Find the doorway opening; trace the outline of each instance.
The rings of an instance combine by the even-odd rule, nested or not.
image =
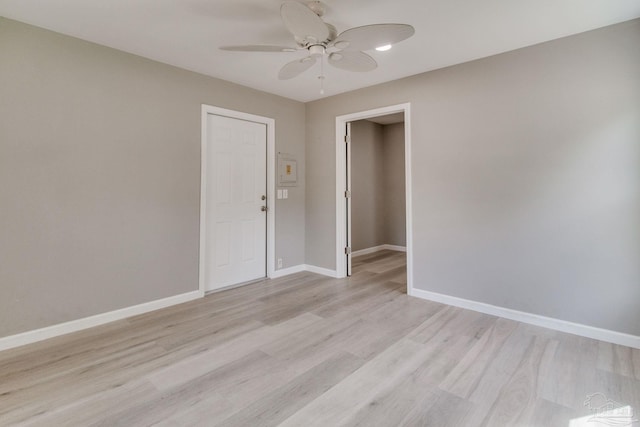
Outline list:
[[[275,223],[274,183],[275,133],[273,119],[211,106],[202,105],[200,240],[199,286],[201,292],[218,291],[268,277],[273,274],[275,241],[274,237]]]
[[[404,271],[406,254],[406,291],[411,296],[413,287],[412,278],[411,176],[411,145],[410,104],[403,104],[336,117],[336,267],[338,277],[347,277],[361,269],[376,273]],[[404,282],[404,274],[398,275]]]

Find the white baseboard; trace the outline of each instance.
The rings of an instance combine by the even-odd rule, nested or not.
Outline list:
[[[379,245],[381,246],[377,246],[363,249],[355,251],[352,252],[352,257],[360,256],[361,255],[365,255],[378,252],[382,250],[384,245]]]
[[[306,271],[326,276],[334,278],[338,278],[337,272],[336,270],[332,270],[315,266],[311,265],[305,265],[305,271]]]
[[[640,349],[640,336],[632,335],[562,320],[515,310],[484,303],[422,290],[414,288],[410,290],[410,295],[416,297],[445,304],[505,318],[550,329],[585,337],[639,349]]]
[[[200,291],[194,291],[129,307],[59,324],[0,338],[0,351],[13,348],[78,331],[152,311],[186,302],[202,297],[204,293]]]
[[[271,279],[275,279],[297,273],[306,271],[334,278],[338,278],[337,271],[305,264],[301,264],[299,265],[290,267],[283,269],[277,270],[272,274]]]
[[[386,244],[373,247],[363,249],[352,252],[352,256],[357,256],[369,254],[377,252],[384,250],[390,250],[395,251],[406,252],[406,247],[395,245]]]
[[[273,272],[270,278],[275,279],[293,274],[300,272],[307,271],[306,269],[306,265],[302,264],[300,265],[294,266],[282,269],[277,270]]]
[[[406,246],[403,246],[386,244],[384,245],[383,246],[383,250],[389,250],[401,252],[407,252]]]

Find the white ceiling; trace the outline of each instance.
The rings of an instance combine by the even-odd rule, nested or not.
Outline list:
[[[640,0],[324,0],[327,10],[323,20],[336,26],[339,32],[352,27],[375,23],[406,23],[414,26],[417,34],[386,52],[368,52],[380,64],[377,70],[366,73],[354,73],[325,66],[326,81],[325,95],[319,94],[319,64],[293,80],[279,81],[276,74],[283,64],[306,54],[302,51],[286,53],[244,53],[220,51],[218,46],[245,44],[293,44],[292,38],[282,24],[279,14],[280,0],[0,0],[0,15],[187,69],[300,101],[308,101],[535,44],[640,17]]]

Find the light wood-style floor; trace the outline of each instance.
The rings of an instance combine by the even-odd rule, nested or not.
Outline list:
[[[403,253],[385,251],[355,259],[353,278],[337,280],[305,272],[219,293],[195,301],[67,336],[0,353],[0,425],[81,426],[191,426],[509,426],[597,426],[590,417],[603,398],[632,407],[640,418],[640,351],[409,297],[405,293],[405,262]],[[593,393],[603,393],[592,398],[592,409],[585,402]]]

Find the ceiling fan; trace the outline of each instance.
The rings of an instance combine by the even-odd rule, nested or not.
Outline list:
[[[284,65],[279,72],[278,79],[283,80],[294,78],[310,68],[320,59],[322,65],[325,55],[328,63],[337,68],[349,71],[362,72],[374,70],[377,66],[376,60],[362,51],[377,49],[382,51],[389,49],[392,45],[411,37],[415,31],[411,25],[403,24],[375,24],[352,28],[338,34],[334,26],[325,22],[321,19],[325,11],[325,5],[319,1],[311,1],[306,4],[295,1],[286,1],[281,5],[280,13],[285,26],[294,37],[297,46],[250,45],[240,46],[222,46],[221,50],[244,52],[294,52],[300,50],[307,50],[309,54],[301,59],[297,59]],[[321,83],[324,77],[321,70]]]

